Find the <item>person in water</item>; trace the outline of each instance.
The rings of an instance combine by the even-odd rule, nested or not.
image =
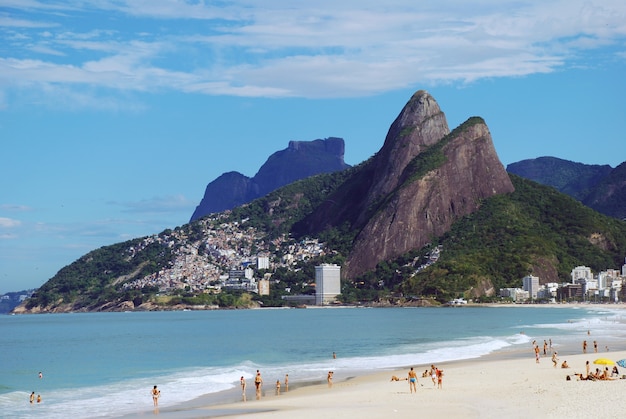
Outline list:
[[[153,400],[153,403],[155,407],[158,406],[158,400],[160,396],[160,391],[155,384],[151,392]]]

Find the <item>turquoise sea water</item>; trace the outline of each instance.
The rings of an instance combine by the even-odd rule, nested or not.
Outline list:
[[[118,417],[135,412],[148,411],[153,407],[149,391],[155,383],[162,391],[161,408],[190,400],[204,394],[230,390],[238,395],[238,380],[243,374],[251,384],[255,369],[261,369],[266,384],[282,380],[287,373],[292,383],[324,379],[328,370],[334,370],[336,382],[365,370],[417,366],[478,357],[494,352],[529,348],[531,341],[551,338],[556,345],[583,342],[589,330],[604,346],[623,347],[626,340],[626,328],[620,310],[600,308],[550,308],[538,307],[489,308],[485,307],[368,309],[364,308],[235,310],[168,312],[57,314],[12,316],[0,316],[0,416],[15,418],[67,418]],[[27,400],[31,391],[42,395],[42,404],[30,405]]]

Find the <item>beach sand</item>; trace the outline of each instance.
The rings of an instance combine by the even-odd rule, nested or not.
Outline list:
[[[430,365],[414,365],[419,377],[416,393],[410,394],[408,381],[390,382],[390,376],[407,377],[408,368],[374,373],[356,377],[336,377],[332,388],[325,383],[298,387],[275,396],[273,386],[266,386],[266,395],[257,401],[253,389],[248,389],[247,401],[216,405],[206,405],[201,398],[189,404],[150,413],[159,415],[160,419],[181,419],[225,417],[266,418],[379,418],[427,415],[431,417],[488,418],[613,418],[625,416],[626,401],[622,397],[626,392],[626,378],[609,381],[578,381],[573,373],[585,373],[585,362],[590,361],[592,369],[605,367],[592,364],[596,358],[606,357],[615,361],[626,358],[626,350],[592,353],[582,354],[582,348],[554,347],[558,351],[559,365],[554,369],[549,352],[536,363],[530,344],[528,350],[515,353],[497,353],[477,359],[453,362],[436,365],[444,371],[443,389],[437,389],[430,378],[421,378],[421,374]],[[560,364],[564,359],[570,365],[570,369],[561,369]],[[620,368],[620,374],[626,374],[626,368]],[[233,397],[241,396],[233,389]],[[571,381],[565,380],[568,375],[572,377]],[[144,414],[136,417],[148,417]]]

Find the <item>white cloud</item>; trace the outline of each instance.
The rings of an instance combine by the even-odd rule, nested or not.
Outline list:
[[[27,36],[23,39],[4,33],[11,46],[0,60],[0,87],[43,91],[56,84],[83,94],[97,96],[106,88],[111,96],[120,92],[156,92],[168,90],[216,95],[326,97],[370,95],[414,85],[472,81],[490,77],[504,77],[551,72],[566,66],[577,66],[576,59],[597,49],[623,42],[626,35],[626,3],[619,1],[564,0],[547,2],[533,1],[487,1],[472,5],[460,0],[442,0],[435,5],[409,1],[321,1],[297,4],[284,0],[266,0],[262,6],[250,1],[229,2],[227,6],[212,3],[158,0],[112,1],[101,0],[96,2],[30,2],[26,8],[13,3],[17,16],[4,16],[7,26],[22,24]],[[84,32],[65,26],[66,19],[91,16],[94,20]],[[106,13],[114,13],[122,25],[107,27]],[[28,31],[28,21],[33,28],[47,26],[46,32]],[[54,9],[63,10],[61,14],[49,13]]]
[[[22,223],[18,220],[13,219],[4,217],[0,217],[0,228],[8,228],[6,229],[12,228],[19,227]]]

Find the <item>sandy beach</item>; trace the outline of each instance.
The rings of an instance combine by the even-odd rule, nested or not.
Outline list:
[[[410,393],[408,381],[390,382],[391,375],[407,378],[408,369],[379,372],[356,377],[336,377],[331,388],[325,383],[298,387],[276,396],[273,384],[265,383],[265,394],[259,401],[255,397],[254,388],[248,387],[247,400],[221,405],[203,405],[201,399],[187,405],[150,412],[162,418],[183,419],[217,417],[273,418],[355,418],[375,418],[427,414],[439,417],[488,418],[527,418],[531,417],[552,418],[613,418],[622,416],[625,403],[621,397],[626,391],[626,378],[607,381],[579,381],[574,374],[579,373],[585,374],[585,362],[590,361],[592,371],[605,365],[593,365],[593,361],[603,356],[614,361],[626,358],[626,350],[608,351],[603,347],[595,354],[591,346],[586,354],[582,354],[582,347],[562,347],[555,345],[559,360],[557,368],[553,367],[550,351],[537,364],[530,344],[528,350],[515,353],[497,353],[474,360],[468,360],[437,365],[444,373],[442,389],[438,389],[429,378],[422,378],[421,374],[431,365],[414,365],[418,375],[417,393]],[[564,359],[570,365],[569,369],[560,368]],[[619,367],[621,376],[626,373],[626,368]],[[234,396],[239,390],[232,390]],[[565,380],[569,374],[571,381]],[[148,417],[148,412],[140,417]]]

